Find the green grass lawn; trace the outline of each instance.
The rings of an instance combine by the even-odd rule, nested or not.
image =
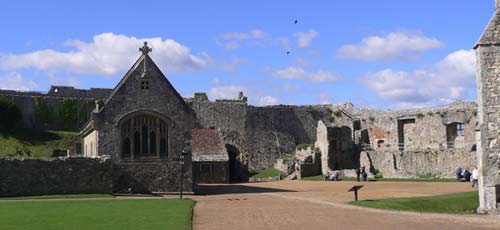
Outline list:
[[[452,178],[379,178],[375,179],[373,178],[369,178],[369,181],[375,182],[376,181],[384,181],[405,182],[457,182],[456,179]],[[323,181],[325,176],[321,175],[316,175],[318,176],[303,177],[302,180],[315,181]],[[347,181],[354,181],[357,179],[353,177],[343,177],[342,180]]]
[[[47,195],[27,196],[0,196],[0,200],[15,200],[34,199],[57,199],[78,198],[110,198],[114,197],[110,194],[63,194],[59,195]]]
[[[117,230],[139,229],[144,230],[149,230],[172,229],[179,230],[192,228],[192,212],[195,201],[188,199],[181,200],[177,199],[152,199],[148,200],[123,200],[63,201],[29,201],[7,202],[0,202],[0,227],[3,230],[48,229],[53,230],[92,230],[96,229]]]
[[[426,212],[443,213],[466,214],[475,213],[479,204],[478,197],[478,191],[468,192],[445,195],[426,197],[404,198],[373,200],[364,200],[355,202],[351,202],[351,204],[368,207],[375,208],[407,211]]]
[[[286,174],[274,168],[268,168],[266,169],[250,171],[250,178],[260,179],[265,178],[274,177],[278,177],[278,176],[280,172],[282,176]]]
[[[78,132],[54,131],[46,131],[31,129],[18,129],[8,132],[0,132],[0,157],[33,157],[37,158],[42,157],[47,157],[51,156],[54,149],[67,149],[72,142],[77,139]]]

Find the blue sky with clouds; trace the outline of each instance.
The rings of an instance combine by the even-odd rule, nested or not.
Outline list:
[[[139,55],[138,48],[145,39],[153,49],[152,57],[182,95],[191,96],[195,92],[207,92],[211,99],[236,97],[238,91],[244,91],[249,97],[250,103],[256,105],[289,104],[316,104],[350,102],[360,107],[397,108],[424,107],[446,104],[454,100],[475,100],[475,57],[472,49],[494,10],[494,0],[434,0],[404,1],[398,0],[302,1],[79,1],[17,1],[3,2],[0,23],[2,41],[0,45],[0,88],[7,89],[45,91],[52,85],[72,85],[79,88],[102,87],[113,88]]]

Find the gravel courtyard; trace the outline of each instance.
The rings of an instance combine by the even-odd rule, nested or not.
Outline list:
[[[203,195],[190,196],[197,201],[194,211],[194,219],[193,224],[195,230],[235,229],[239,230],[254,229],[281,229],[285,230],[300,229],[395,229],[497,229],[500,224],[500,218],[484,215],[469,215],[429,214],[372,209],[352,206],[346,203],[353,200],[353,193],[346,191],[354,185],[363,184],[360,194],[360,199],[375,199],[405,197],[428,196],[461,192],[473,191],[469,183],[411,182],[369,182],[363,183],[348,181],[340,182],[294,181],[251,183],[223,185],[200,185],[199,190]]]

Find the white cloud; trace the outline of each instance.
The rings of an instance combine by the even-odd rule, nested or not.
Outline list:
[[[303,68],[291,66],[287,68],[279,70],[269,69],[272,75],[278,78],[286,79],[290,79],[303,80],[314,82],[334,82],[338,80],[338,77],[334,74],[330,72],[322,70],[320,70],[316,72],[308,72],[303,69]]]
[[[247,32],[230,32],[224,33],[218,36],[215,42],[226,49],[234,49],[239,48],[243,46],[252,46],[263,47],[276,45],[279,46],[288,46],[288,39],[284,38],[274,37],[259,29],[254,29]]]
[[[382,61],[393,60],[408,61],[416,59],[425,51],[443,47],[444,43],[435,38],[429,38],[420,33],[402,32],[393,32],[383,36],[373,36],[362,39],[361,43],[342,46],[337,52],[337,57],[345,59],[355,59],[367,61]]]
[[[79,81],[76,77],[72,76],[66,77],[59,77],[51,75],[50,74],[48,78],[51,85],[60,85],[77,87],[79,85]]]
[[[19,73],[15,72],[10,72],[12,73],[9,73],[5,76],[0,77],[0,89],[7,90],[12,90],[29,91],[34,90],[38,87],[36,83],[30,80],[26,80],[22,78],[22,77]]]
[[[244,87],[235,85],[216,85],[215,87],[211,88],[208,95],[212,100],[217,99],[236,99],[238,95],[239,92],[245,92],[246,90]]]
[[[52,50],[53,49],[40,50],[22,54],[9,54],[0,56],[0,70],[13,70],[31,68],[50,71],[63,71],[73,73],[78,73],[108,75],[113,75],[125,72],[139,55],[138,48],[142,45],[143,41],[148,41],[149,46],[153,49],[151,56],[160,67],[167,71],[191,71],[200,69],[206,67],[212,59],[206,54],[202,54],[196,55],[192,54],[189,48],[171,39],[162,39],[161,37],[145,38],[139,38],[110,33],[103,33],[94,36],[93,41],[89,43],[79,40],[70,40],[65,43],[73,50],[65,52]]]
[[[263,96],[258,99],[257,105],[262,106],[277,105],[278,103],[278,99],[274,97],[270,96]]]
[[[321,93],[320,95],[319,93],[319,103],[322,104],[332,104],[333,100],[333,96],[329,94],[325,93]]]
[[[312,41],[318,34],[318,32],[317,31],[313,29],[310,29],[306,32],[300,32],[294,33],[294,35],[297,39],[297,46],[304,48],[308,47],[311,45]]]
[[[475,75],[476,67],[475,54],[473,50],[459,50],[448,55],[443,60],[429,67],[418,69],[412,72],[402,71],[397,71],[389,69],[366,75],[363,81],[365,84],[376,92],[380,97],[396,103],[396,107],[418,107],[445,104],[455,100],[460,100],[467,99],[467,91],[475,89]]]

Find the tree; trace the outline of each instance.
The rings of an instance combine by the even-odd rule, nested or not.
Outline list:
[[[17,123],[22,119],[22,115],[20,109],[19,109],[14,101],[8,98],[4,97],[0,97],[0,131],[1,131],[11,130],[16,127]]]

